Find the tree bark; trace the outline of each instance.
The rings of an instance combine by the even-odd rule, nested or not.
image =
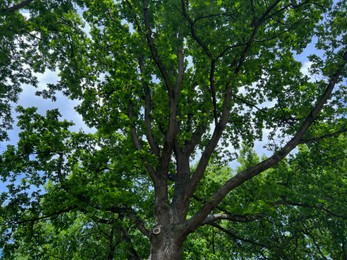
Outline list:
[[[156,226],[152,231],[151,236],[151,240],[150,253],[149,260],[178,260],[182,259],[183,244],[184,238],[180,234],[179,230],[175,228],[175,225],[170,226],[172,227]]]

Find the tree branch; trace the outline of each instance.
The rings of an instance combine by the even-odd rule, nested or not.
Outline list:
[[[148,0],[144,0],[143,3],[144,18],[146,31],[146,36],[147,42],[151,52],[153,58],[164,80],[164,82],[168,90],[169,92],[171,87],[169,76],[159,56],[152,36],[152,32],[150,22],[150,17],[148,7]]]
[[[272,4],[271,4],[259,19],[251,23],[254,26],[252,34],[250,38],[247,43],[245,48],[241,55],[240,60],[239,58],[238,64],[235,70],[235,74],[238,74],[251,47],[255,39],[257,34],[260,27],[265,21],[270,13],[278,4],[281,0],[277,0]]]
[[[140,151],[142,150],[142,146],[139,139],[135,125],[131,122],[130,123],[130,132],[132,139],[134,145],[137,150]],[[155,174],[155,171],[148,161],[148,158],[141,156],[141,158],[149,175],[154,183],[158,182],[157,181],[157,178]],[[129,115],[130,122],[133,119],[132,106],[130,102],[129,107]]]
[[[246,215],[230,214],[222,213],[218,213],[216,214],[210,215],[206,217],[206,218],[202,223],[201,225],[211,224],[221,220],[227,220],[235,222],[252,222],[257,220],[263,216],[259,215]]]
[[[153,153],[158,157],[160,156],[160,150],[158,144],[155,142],[154,137],[152,131],[152,124],[151,115],[152,105],[151,92],[147,82],[142,78],[141,79],[142,83],[144,92],[144,97],[145,103],[144,110],[144,116],[146,128],[146,136],[150,146]],[[141,57],[139,60],[139,64],[140,72],[142,73],[144,72],[143,67],[143,60]]]
[[[259,28],[266,19],[268,15],[271,11],[281,0],[277,0],[272,4],[260,18],[256,21],[254,25],[254,29],[247,43],[234,45],[234,47],[239,46],[245,46],[245,47],[238,61],[236,60],[232,61],[232,66],[237,66],[235,70],[235,74],[238,74],[249,51],[252,45],[255,41],[256,36]],[[183,13],[184,16],[190,24],[192,32],[192,36],[199,44],[205,51],[208,56],[212,59],[211,63],[210,78],[210,85],[212,96],[214,108],[214,116],[216,122],[216,107],[215,90],[214,86],[213,77],[215,62],[210,51],[200,39],[196,35],[194,28],[194,23],[187,13],[185,1],[181,0]],[[200,140],[205,130],[204,128],[199,128],[194,132],[190,141],[186,144],[185,150],[188,154],[192,153],[195,147]],[[217,128],[218,128],[216,123],[216,127],[210,142],[208,146],[212,146],[215,145],[212,150],[214,149],[217,144],[225,126],[220,125],[223,129],[221,129],[216,132]],[[231,99],[227,102],[224,102],[223,107],[222,117],[220,122],[224,122],[225,117],[227,120],[229,116]],[[203,153],[201,157],[200,161],[204,158],[208,160],[203,160],[206,165],[212,153],[208,157],[208,153],[205,153],[205,158]],[[222,57],[229,47],[221,53],[218,58]],[[203,174],[204,170],[203,164],[201,167],[201,174]],[[206,147],[205,151],[211,150]],[[228,95],[232,95],[231,91]],[[226,108],[229,111],[225,111]],[[227,123],[226,119],[225,123]]]
[[[171,85],[169,76],[159,56],[152,37],[152,32],[150,24],[150,19],[148,7],[148,0],[143,0],[143,8],[145,21],[146,33],[147,42],[151,52],[152,56],[163,78],[168,92],[170,112],[168,128],[166,134],[162,151],[160,170],[162,181],[166,182],[169,168],[169,164],[171,159],[173,148],[173,141],[177,132],[177,112],[178,92],[178,88]],[[179,71],[179,76],[177,82],[181,83],[179,77],[183,77],[183,72]],[[155,187],[160,188],[156,184]],[[179,57],[180,60],[183,57]]]
[[[190,26],[192,38],[200,45],[210,59],[213,60],[213,57],[211,52],[205,43],[197,36],[196,31],[194,27],[195,21],[192,20],[187,12],[187,8],[186,5],[185,0],[181,0],[182,9],[182,13],[184,17],[188,22]]]
[[[113,213],[122,214],[123,216],[127,216],[129,219],[133,220],[135,225],[141,233],[148,237],[149,237],[149,232],[141,218],[138,217],[136,213],[132,208],[124,207],[116,207],[112,206],[108,207],[104,207],[98,204],[92,203],[90,199],[90,198],[87,197],[82,195],[76,195],[77,198],[81,201],[85,203],[89,206],[95,209],[104,211],[108,211]]]
[[[263,248],[268,248],[268,246],[262,243],[259,243],[259,242],[244,238],[241,237],[235,234],[219,225],[214,223],[211,223],[213,224],[209,224],[212,226],[227,234],[233,238],[237,240],[239,240],[243,242],[248,243],[259,246]]]
[[[27,6],[32,2],[35,0],[25,0],[21,2],[10,7],[9,7],[1,10],[4,12],[13,12],[18,11],[18,10]]]
[[[323,259],[329,259],[327,258],[326,258],[321,250],[321,249],[318,244],[314,236],[304,227],[303,233],[312,239],[313,243],[315,246],[318,252],[322,258]]]
[[[143,221],[134,211],[135,210],[129,209],[127,212],[127,216],[131,219],[139,231],[144,235],[149,238],[150,234],[149,230],[145,227],[145,225]]]
[[[70,212],[72,210],[77,209],[77,206],[71,206],[65,209],[62,209],[52,213],[45,215],[37,217],[29,218],[20,220],[15,223],[19,224],[23,224],[29,222],[33,222],[38,221],[49,218],[54,217],[56,217],[55,218],[64,213]]]
[[[189,200],[192,195],[194,194],[195,190],[205,171],[212,154],[214,151],[219,141],[225,127],[228,121],[229,116],[230,112],[230,108],[232,99],[232,90],[228,86],[225,94],[221,118],[219,123],[216,126],[210,140],[201,156],[195,172],[190,181],[190,183],[187,187],[187,191],[186,193],[185,200]]]
[[[131,255],[132,256],[127,259],[140,259],[140,257],[135,249],[127,231],[123,226],[119,226],[121,227],[118,227],[118,230],[120,237],[121,240],[127,243],[128,247],[128,250]],[[115,259],[112,257],[108,259]]]
[[[233,94],[232,97],[240,101],[248,106],[248,107],[257,109],[259,111],[263,113],[265,113],[267,112],[263,110],[265,109],[260,108],[255,104],[252,103],[252,102],[245,99],[237,95]]]
[[[216,93],[214,83],[215,83],[215,79],[214,75],[215,71],[215,60],[213,60],[211,61],[210,76],[209,80],[210,82],[210,88],[212,99],[213,109],[215,124],[216,127],[218,123],[217,107],[216,102],[217,104],[216,97]]]
[[[304,144],[316,142],[329,138],[333,137],[337,137],[342,134],[347,132],[347,128],[343,128],[336,132],[323,135],[311,138],[302,138],[300,142],[302,144]]]
[[[181,33],[178,33],[178,37],[179,45],[177,53],[178,67],[178,73],[176,81],[176,88],[175,86],[176,96],[178,93],[183,80],[184,71],[185,69],[184,64],[183,45],[183,38]]]
[[[206,131],[206,127],[207,128],[204,124],[204,126],[201,126],[196,129],[195,130],[192,135],[191,139],[186,143],[184,149],[183,148],[184,153],[190,156],[193,152],[195,148],[200,141],[202,136]]]

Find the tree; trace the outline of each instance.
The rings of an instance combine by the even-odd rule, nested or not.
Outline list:
[[[40,19],[42,6],[50,6],[53,12],[63,6],[67,6],[56,18],[58,22],[42,31],[33,26],[32,32],[42,43],[37,50],[43,59],[40,68],[58,69],[60,81],[42,93],[47,98],[54,98],[55,91],[63,91],[69,98],[82,100],[77,109],[89,126],[96,129],[96,134],[74,133],[68,130],[72,123],[59,120],[58,110],[47,111],[46,116],[37,114],[35,108],[17,108],[19,114],[20,140],[16,146],[9,146],[1,156],[2,179],[12,181],[7,194],[2,194],[2,244],[5,255],[17,250],[22,257],[30,248],[47,253],[40,245],[47,245],[51,224],[58,230],[71,230],[65,235],[75,242],[66,253],[80,252],[76,247],[90,245],[81,237],[71,239],[75,229],[93,233],[101,245],[97,247],[112,259],[116,251],[123,256],[138,258],[150,255],[150,259],[182,259],[183,245],[189,235],[209,225],[234,237],[238,242],[231,247],[237,250],[245,250],[249,244],[269,251],[250,250],[249,255],[262,253],[264,257],[292,253],[296,248],[284,247],[286,241],[296,241],[303,249],[308,244],[315,254],[325,255],[326,239],[319,241],[313,227],[320,222],[304,222],[301,227],[283,228],[289,216],[297,220],[303,219],[301,210],[297,212],[295,207],[314,205],[298,200],[307,190],[302,185],[299,194],[292,185],[272,195],[267,190],[282,179],[275,165],[299,182],[304,180],[290,171],[293,166],[286,161],[286,156],[301,143],[304,147],[328,138],[336,138],[345,132],[345,103],[346,89],[342,82],[346,75],[346,2],[316,1],[177,1],[112,1],[97,1],[63,1],[61,6],[54,1],[27,1],[5,8],[2,17],[7,18],[9,11],[21,18],[20,10],[28,10],[39,26],[46,20]],[[247,150],[240,150],[241,144],[250,147],[265,136],[273,154],[262,160]],[[314,39],[318,40],[309,58],[311,65],[310,77],[301,73],[302,64],[295,59]],[[266,239],[262,245],[259,232],[254,240],[239,233],[253,234],[251,226],[264,235],[289,235],[288,240],[278,241],[281,247]],[[241,208],[250,188],[264,187],[246,211]],[[247,156],[241,167],[232,174],[225,167],[230,161]],[[258,210],[263,205],[283,204],[283,210]],[[143,241],[146,236],[150,243],[150,253],[133,241]],[[22,238],[36,236],[38,247],[31,247],[31,242]],[[1,75],[10,75],[20,82],[21,77],[8,70]],[[227,200],[234,204],[229,211],[222,207]],[[206,186],[201,185],[211,176],[217,180]],[[27,66],[35,71],[36,59],[32,64],[29,58]],[[307,154],[315,158],[317,151],[309,149]],[[125,244],[123,254],[114,245]],[[280,200],[282,194],[294,200]],[[252,225],[237,225],[232,223],[246,222]],[[345,225],[344,221],[336,221],[335,225]],[[9,56],[7,63],[12,64],[14,58]],[[27,46],[17,46],[25,53]],[[209,165],[215,165],[216,170],[208,170]],[[314,55],[318,50],[323,52],[322,56]],[[89,25],[82,31],[82,22]],[[96,235],[107,234],[106,239]]]

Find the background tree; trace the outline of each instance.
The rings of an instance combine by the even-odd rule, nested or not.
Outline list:
[[[58,110],[47,111],[46,116],[37,114],[35,108],[19,108],[20,140],[16,146],[10,146],[1,156],[1,172],[3,180],[12,181],[8,193],[2,193],[2,245],[5,257],[14,253],[25,256],[30,247],[36,250],[34,254],[55,254],[64,247],[64,237],[70,239],[69,250],[60,251],[70,257],[83,258],[81,247],[89,246],[82,236],[73,237],[78,232],[93,233],[102,253],[111,259],[117,254],[126,257],[160,259],[179,259],[191,253],[183,250],[183,245],[205,245],[198,235],[200,231],[215,242],[211,252],[217,252],[216,246],[231,248],[229,258],[259,256],[268,257],[313,254],[328,258],[332,244],[327,242],[329,236],[339,240],[333,254],[340,256],[345,254],[344,234],[339,231],[345,222],[345,213],[339,214],[321,191],[320,201],[313,195],[318,189],[298,185],[307,179],[318,185],[313,174],[299,174],[291,169],[310,172],[310,166],[301,168],[297,161],[309,154],[315,165],[318,151],[307,144],[290,162],[284,158],[300,144],[321,142],[328,137],[336,140],[345,130],[345,86],[341,83],[346,76],[346,2],[316,1],[177,1],[78,1],[79,9],[72,5],[62,14],[64,25],[54,35],[34,29],[36,35],[49,37],[42,44],[42,56],[45,61],[40,68],[59,69],[59,82],[43,92],[45,97],[54,97],[55,90],[63,90],[68,97],[82,100],[77,109],[89,126],[96,129],[95,135],[68,131],[71,123],[59,120]],[[301,72],[302,64],[294,58],[304,50],[314,37],[318,39],[311,56],[311,78]],[[240,151],[241,143],[249,147],[266,137],[272,155],[261,160],[248,148]],[[34,18],[43,3],[33,1],[24,6]],[[241,167],[233,174],[224,166],[240,157]],[[341,174],[341,183],[329,178],[330,188],[345,189],[345,175]],[[50,243],[52,228],[60,232],[53,240],[58,244],[51,251],[43,250]],[[220,230],[233,239],[216,241],[214,234]],[[149,252],[140,244],[146,237],[150,242]],[[328,168],[328,162],[322,173],[332,177],[333,168]],[[328,145],[321,146],[328,155],[332,153]],[[34,248],[28,238],[38,237]],[[82,22],[88,25],[85,33],[81,30]],[[319,230],[320,219],[325,225],[325,229]],[[52,0],[52,12],[59,9]],[[314,55],[318,49],[322,51],[322,56]],[[333,217],[326,219],[322,211]],[[265,175],[252,179],[264,171]],[[192,233],[193,243],[188,237]]]

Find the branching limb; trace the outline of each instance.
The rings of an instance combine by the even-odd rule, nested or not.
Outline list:
[[[222,213],[212,214],[208,215],[201,225],[210,224],[216,222],[220,220],[228,220],[236,222],[251,222],[263,218],[263,215],[259,214],[253,215],[246,215],[234,214],[230,212],[219,206],[215,207],[219,211],[224,213]],[[204,202],[202,199],[194,195],[193,194],[193,198],[197,201],[200,202]]]
[[[13,12],[18,11],[18,10],[27,6],[32,2],[35,0],[25,0],[21,2],[12,6],[2,10],[2,12]]]
[[[201,209],[189,222],[187,226],[187,232],[189,233],[196,229],[205,219],[209,213],[221,202],[230,191],[241,185],[241,184],[268,169],[272,167],[280,161],[298,145],[307,131],[316,119],[318,115],[329,98],[336,84],[339,80],[341,74],[347,62],[347,59],[344,59],[344,63],[340,65],[338,71],[333,75],[328,84],[325,91],[311,111],[309,115],[306,117],[301,126],[292,138],[283,148],[279,150],[270,157],[254,166],[237,174],[224,184],[205,204]]]
[[[200,143],[202,136],[206,131],[206,126],[200,126],[200,127],[196,129],[193,133],[191,138],[186,144],[184,148],[184,153],[188,155],[191,155],[193,152],[196,146]]]
[[[253,44],[258,33],[260,27],[266,20],[271,12],[281,1],[282,0],[277,0],[272,4],[270,5],[260,18],[253,23],[252,24],[254,28],[253,29],[252,35],[250,37],[245,48],[242,53],[239,59],[238,64],[235,69],[235,74],[238,74],[248,54],[250,49]]]
[[[208,164],[209,160],[217,145],[228,121],[232,99],[232,91],[230,87],[228,87],[225,94],[223,106],[222,113],[219,123],[216,126],[209,142],[201,156],[195,172],[191,179],[190,183],[187,188],[186,196],[185,200],[189,200],[194,193],[198,184],[202,177],[205,171]]]
[[[53,216],[59,214],[70,211],[74,209],[79,210],[84,213],[88,213],[88,207],[94,208],[94,209],[102,211],[106,211],[119,214],[127,217],[132,220],[135,225],[140,232],[146,236],[149,237],[149,232],[144,223],[142,219],[136,214],[135,210],[129,207],[125,207],[111,206],[106,207],[102,205],[92,202],[90,198],[84,195],[79,194],[75,194],[71,188],[65,185],[62,188],[67,192],[71,194],[76,197],[79,201],[85,204],[85,206],[79,207],[74,205],[68,208],[68,210],[57,211],[57,212],[50,214],[53,215]]]
[[[162,151],[160,170],[161,175],[160,177],[164,184],[167,180],[167,176],[169,169],[169,165],[171,158],[173,149],[174,139],[177,133],[177,115],[178,93],[178,88],[173,87],[170,81],[170,78],[158,53],[152,36],[152,32],[150,22],[150,17],[148,7],[148,0],[143,0],[143,7],[147,42],[153,58],[162,76],[168,92],[169,99],[170,115],[169,119],[168,128],[166,134]],[[179,83],[181,83],[181,79],[179,79],[183,77],[183,71],[179,71],[179,75],[177,81]],[[163,189],[162,184],[155,185],[155,189]],[[167,198],[167,195],[162,194],[163,198]],[[167,191],[162,190],[161,192],[167,193]],[[183,58],[179,57],[180,61],[182,59],[183,64]],[[161,204],[165,204],[166,202],[162,201]],[[181,70],[181,68],[178,69]]]
[[[267,112],[263,110],[265,109],[260,108],[255,104],[252,103],[252,102],[245,99],[237,95],[233,94],[232,97],[240,101],[245,104],[249,107],[254,108],[259,111],[263,113],[265,113]]]
[[[184,17],[188,22],[190,26],[192,38],[200,45],[209,58],[212,60],[213,58],[212,54],[208,47],[200,38],[197,34],[195,29],[194,25],[196,21],[193,21],[189,15],[187,11],[187,5],[185,1],[186,0],[181,0],[182,10],[183,15]]]
[[[158,145],[155,141],[152,131],[152,122],[151,117],[152,103],[151,92],[148,84],[142,77],[141,80],[143,87],[144,92],[145,108],[144,106],[145,114],[146,134],[147,139],[152,151],[156,156],[160,156],[160,150]],[[143,33],[140,23],[136,15],[136,13],[135,12],[133,16],[135,23],[135,27],[140,34]],[[139,68],[141,73],[145,72],[144,71],[144,64],[143,57],[139,57]],[[130,1],[126,0],[126,2],[131,10],[133,11],[134,9]],[[135,134],[133,130],[132,136],[134,140],[134,138]]]
[[[329,259],[327,258],[326,258],[321,250],[321,249],[315,238],[315,236],[310,232],[308,230],[305,226],[304,228],[303,233],[309,237],[310,237],[317,250],[320,255],[322,259]]]
[[[216,126],[214,132],[210,141],[202,155],[196,171],[194,179],[191,185],[190,190],[194,192],[196,185],[201,178],[208,163],[209,159],[219,140],[228,120],[230,111],[231,99],[232,91],[230,90],[230,86],[225,87],[228,89],[225,94],[224,104],[223,105],[222,113],[219,123],[218,118],[216,106],[216,97],[214,83],[215,59],[213,59],[212,53],[196,34],[194,27],[194,23],[187,12],[186,4],[184,0],[181,0],[183,14],[187,21],[189,22],[193,39],[202,47],[207,55],[211,58],[210,81],[210,86],[214,110],[214,117]],[[259,20],[255,23],[253,32],[242,53],[239,59],[234,61],[231,66],[236,66],[235,70],[235,74],[238,74],[251,47],[254,41],[260,26],[265,20],[267,16],[271,11],[279,2],[278,0],[273,4],[268,9]],[[192,138],[185,148],[189,155],[200,140],[204,132],[204,129],[197,129],[197,131],[193,134]],[[188,199],[192,193],[190,193],[187,198]]]

